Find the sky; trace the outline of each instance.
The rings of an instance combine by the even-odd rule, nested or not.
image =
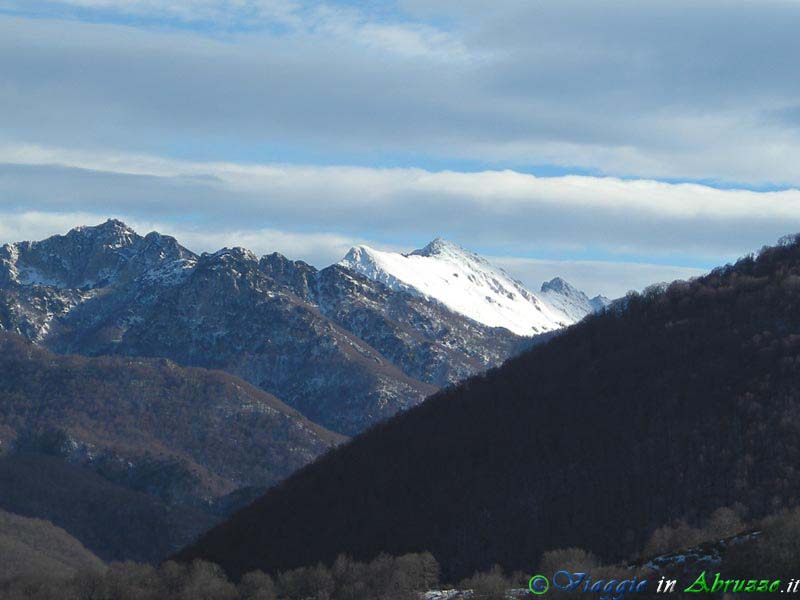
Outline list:
[[[258,0],[6,0],[0,4],[0,243],[40,238],[117,217],[142,232],[158,229],[198,252],[239,245],[261,254],[274,251],[323,267],[340,259],[354,243],[407,252],[441,236],[489,257],[533,289],[558,274],[592,295],[618,296],[653,283],[697,275],[800,230],[800,81],[795,70],[800,52],[800,0],[436,0],[354,1]]]

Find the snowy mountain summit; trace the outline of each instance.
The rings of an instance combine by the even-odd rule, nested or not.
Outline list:
[[[339,264],[397,290],[401,290],[435,300],[451,310],[490,327],[504,327],[516,334],[530,336],[556,330],[572,324],[607,304],[607,299],[600,297],[591,299],[558,277],[543,285],[540,294],[534,294],[503,270],[494,266],[484,258],[453,243],[437,238],[423,248],[407,254],[379,251],[363,245],[352,248]]]
[[[551,280],[542,284],[541,289],[541,296],[553,306],[570,316],[577,322],[588,314],[600,311],[612,302],[605,296],[599,295],[589,299],[586,294],[559,277],[555,277]]]

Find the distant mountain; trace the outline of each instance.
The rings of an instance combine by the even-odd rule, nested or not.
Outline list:
[[[551,306],[571,318],[573,322],[577,322],[589,315],[603,310],[611,304],[611,300],[601,294],[591,298],[558,276],[549,281],[542,284],[540,294]]]
[[[102,571],[104,567],[103,563],[79,542],[61,529],[44,520],[26,518],[0,510],[0,581],[21,576],[46,574],[51,577],[70,577],[78,571]]]
[[[364,433],[281,483],[180,554],[182,561],[200,557],[219,562],[234,576],[258,567],[273,572],[333,559],[341,552],[362,560],[386,553],[430,550],[442,565],[446,580],[457,580],[497,562],[509,570],[530,569],[548,549],[582,547],[610,563],[640,551],[655,530],[680,518],[695,526],[721,507],[742,505],[752,519],[800,504],[800,394],[800,238],[793,239],[697,279],[648,290],[587,319],[494,370],[434,395],[423,404]],[[795,561],[793,541],[782,550]]]
[[[58,353],[163,357],[187,365],[227,371],[272,394],[325,427],[349,435],[417,404],[436,390],[497,365],[534,342],[505,328],[489,326],[409,287],[382,283],[338,264],[323,270],[274,254],[258,258],[242,247],[197,256],[172,238],[154,232],[142,237],[120,221],[110,220],[96,227],[82,227],[42,241],[7,244],[0,248],[0,326]],[[516,295],[515,306],[539,307],[549,318],[542,331],[576,321],[588,301],[573,289],[577,304],[568,309],[550,307],[575,300],[554,290],[540,300],[472,254],[461,272],[465,281],[471,276],[501,305],[505,293]],[[438,242],[429,246],[430,261],[443,252],[434,249]]]
[[[590,300],[583,294],[559,278],[543,285],[540,297],[529,291],[518,281],[477,254],[469,252],[457,245],[438,238],[421,249],[405,254],[378,251],[363,245],[351,249],[339,264],[397,290],[405,291],[435,300],[449,309],[490,327],[504,327],[518,335],[531,336],[554,331],[575,323],[604,306],[608,301],[601,297]]]

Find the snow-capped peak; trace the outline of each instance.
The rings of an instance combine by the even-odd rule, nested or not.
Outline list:
[[[539,296],[529,291],[518,281],[482,257],[451,242],[437,238],[423,248],[407,254],[380,251],[363,245],[352,248],[339,264],[398,290],[402,290],[435,300],[452,310],[489,326],[504,327],[517,334],[529,336],[559,329],[575,322],[594,311],[585,295],[560,279],[544,284],[552,287]],[[563,301],[574,296],[576,301]]]
[[[549,304],[577,321],[587,315],[603,309],[609,302],[607,298],[600,296],[591,299],[585,294],[558,276],[541,285],[541,294]]]
[[[469,251],[459,245],[437,237],[425,246],[423,248],[412,251],[409,255],[430,257],[437,256],[448,257],[452,259],[462,259],[473,260],[486,263],[487,261],[477,254]]]
[[[195,265],[196,258],[191,252],[180,246],[174,238],[151,232],[144,238],[120,220],[110,219],[100,225],[75,227],[64,235],[56,235],[40,241],[16,243],[0,249],[0,280],[23,285],[41,285],[58,288],[91,289],[106,287],[122,280],[140,278],[146,282],[168,283],[177,281]]]
[[[80,237],[86,239],[95,241],[104,247],[110,249],[118,249],[130,246],[141,237],[131,228],[121,221],[116,219],[109,219],[105,222],[96,226],[80,226],[73,229],[67,233],[67,238],[73,238]]]
[[[258,262],[258,259],[254,253],[243,247],[236,246],[234,247],[225,247],[211,254],[204,253],[203,257],[210,257],[214,259],[226,260],[229,257],[240,260],[244,260],[248,262]]]
[[[541,288],[541,292],[553,292],[561,294],[569,295],[584,294],[580,292],[573,286],[560,277],[556,277],[542,284]]]

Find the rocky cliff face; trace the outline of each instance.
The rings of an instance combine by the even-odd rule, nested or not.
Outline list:
[[[119,352],[136,355],[166,356],[185,364],[224,369],[274,394],[316,422],[344,433],[354,434],[372,423],[419,402],[436,388],[410,378],[366,342],[328,319],[313,305],[281,286],[260,269],[256,258],[244,250],[234,249],[201,256],[196,267],[183,284],[163,292],[142,319],[130,325],[119,343],[95,349],[100,352]]]
[[[451,311],[438,303],[429,301],[414,294],[393,290],[385,285],[339,265],[334,265],[319,271],[304,263],[290,261],[277,253],[261,259],[261,267],[277,281],[316,306],[323,315],[368,343],[410,377],[438,386],[446,386],[500,363],[523,348],[526,340],[502,328],[491,328]]]

